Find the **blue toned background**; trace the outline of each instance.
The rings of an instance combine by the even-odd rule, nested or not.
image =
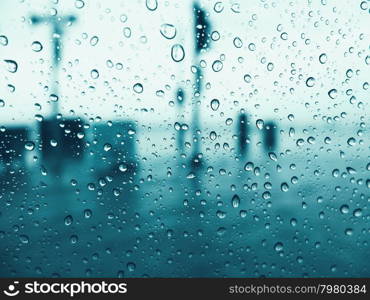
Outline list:
[[[183,1],[1,0],[0,10],[0,276],[83,277],[368,277],[370,272],[368,260],[370,231],[370,150],[369,145],[370,5],[369,1],[271,1]]]

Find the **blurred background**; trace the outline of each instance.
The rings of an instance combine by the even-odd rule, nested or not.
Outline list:
[[[118,1],[66,0],[1,0],[0,9],[0,276],[79,277],[368,277],[370,273],[367,257],[369,250],[370,153],[369,130],[370,27],[369,23],[370,1],[337,2],[329,0],[283,1],[255,0],[246,2],[234,0],[171,1],[153,0]]]

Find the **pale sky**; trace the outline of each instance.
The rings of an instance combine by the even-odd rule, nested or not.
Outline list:
[[[84,6],[80,8],[82,2],[71,0],[1,0],[0,34],[8,37],[8,46],[0,45],[0,60],[15,60],[19,66],[17,72],[12,73],[7,70],[8,66],[3,62],[1,73],[0,98],[4,100],[6,106],[0,108],[1,125],[13,123],[34,123],[36,113],[47,117],[50,112],[50,106],[47,102],[52,91],[49,87],[51,82],[50,61],[50,27],[45,25],[31,26],[29,19],[30,14],[58,15],[75,14],[79,21],[65,30],[63,56],[61,65],[59,90],[61,113],[68,114],[71,109],[86,118],[99,116],[105,120],[130,118],[152,126],[156,124],[171,124],[178,119],[179,108],[170,105],[178,86],[186,87],[189,96],[193,78],[191,67],[194,62],[192,1],[158,1],[158,8],[152,12],[146,7],[145,0],[123,1],[110,0],[100,1],[84,0]],[[370,79],[370,66],[365,63],[366,56],[370,54],[369,45],[370,31],[368,10],[361,9],[359,1],[353,1],[350,6],[347,1],[274,1],[201,1],[208,12],[213,31],[218,31],[220,37],[201,58],[205,61],[204,82],[210,84],[202,95],[201,117],[204,124],[224,124],[228,117],[234,118],[241,108],[245,108],[254,118],[273,118],[286,122],[288,114],[294,114],[297,121],[316,123],[314,117],[336,116],[345,111],[349,119],[358,121],[358,117],[369,111],[369,91],[363,88],[364,83]],[[170,48],[175,44],[182,44],[186,57],[180,62],[172,61]],[[160,32],[161,25],[167,23],[174,25],[177,33],[174,39],[165,39]],[[213,61],[223,59],[223,69],[217,73],[212,70]],[[221,103],[217,112],[211,109],[209,103],[216,97]],[[37,40],[44,46],[40,52],[33,51],[31,44]],[[135,93],[132,86],[139,82],[145,87],[141,94]],[[185,109],[185,119],[190,122],[190,98]],[[306,87],[306,80],[311,76],[315,78],[315,86]],[[330,89],[337,89],[337,97],[333,100],[327,95]],[[327,60],[325,64],[320,64],[319,55],[326,52]],[[243,42],[240,48],[235,47],[233,41],[237,36]],[[93,79],[90,72],[95,69],[99,71],[99,78]],[[350,104],[347,89],[358,101]],[[91,40],[95,35],[99,40],[95,46],[91,46]],[[347,78],[346,73],[349,68],[353,70],[352,76]],[[250,82],[244,82],[245,75],[250,75]],[[15,86],[15,91],[11,92],[8,84]],[[165,95],[157,95],[159,90],[163,90]],[[41,110],[37,109],[36,102],[42,106]],[[363,107],[356,106],[362,100]]]

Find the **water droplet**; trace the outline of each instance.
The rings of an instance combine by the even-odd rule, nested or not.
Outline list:
[[[35,146],[34,142],[30,141],[27,141],[25,144],[25,149],[29,151],[30,151],[34,150]]]
[[[218,99],[213,99],[210,104],[213,111],[217,111],[220,105],[220,103]]]
[[[282,32],[284,33],[281,33],[280,38],[283,40],[287,40],[288,38],[288,34],[286,32]]]
[[[160,32],[164,38],[165,37],[167,39],[173,39],[176,35],[177,31],[174,25],[166,23],[164,24],[162,24],[160,28]]]
[[[4,35],[0,35],[0,45],[5,46],[9,45],[8,44],[8,38]]]
[[[252,78],[251,79],[251,75],[247,74],[244,75],[244,80],[246,83],[250,83]]]
[[[64,223],[66,226],[70,226],[73,222],[73,217],[71,215],[67,215],[64,219]]]
[[[221,71],[223,67],[223,63],[219,60],[215,60],[212,65],[212,67],[213,71],[217,72]]]
[[[367,10],[368,8],[368,2],[366,1],[362,1],[360,4],[360,8],[363,10]]]
[[[233,41],[234,46],[237,48],[241,48],[243,46],[243,42],[242,41],[239,37],[235,37]]]
[[[87,219],[91,218],[92,214],[92,211],[89,209],[85,209],[84,212],[84,217]]]
[[[155,11],[157,9],[158,5],[157,0],[146,0],[146,5],[147,9],[151,11]]]
[[[352,228],[349,228],[345,229],[345,235],[350,236],[354,235],[353,234],[353,229]]]
[[[214,6],[214,11],[217,13],[221,13],[223,11],[224,7],[223,3],[221,2],[216,2]]]
[[[264,121],[262,119],[258,119],[256,122],[256,127],[260,130],[262,130],[264,126]]]
[[[358,208],[359,209],[355,209],[353,212],[353,216],[357,217],[361,217],[362,215],[362,209]]]
[[[281,242],[277,242],[274,246],[275,251],[279,252],[283,251],[283,244]]]
[[[138,93],[139,94],[143,92],[143,85],[141,83],[137,83],[135,84],[134,84],[133,88],[134,92]]]
[[[347,140],[347,144],[350,146],[355,146],[356,142],[356,139],[352,137],[351,137]]]
[[[79,9],[83,8],[85,4],[83,0],[76,0],[75,3],[75,7]]]
[[[31,46],[32,50],[36,52],[38,52],[42,51],[43,47],[41,43],[38,41],[34,41]]]
[[[267,69],[268,71],[272,71],[274,68],[274,64],[270,62],[270,63],[267,64]]]
[[[331,99],[335,99],[337,96],[337,90],[335,89],[331,89],[328,93],[328,94]]]
[[[254,43],[251,43],[248,45],[248,49],[251,51],[255,51],[256,49],[256,47]]]
[[[90,75],[92,79],[96,79],[99,78],[99,73],[97,69],[93,69],[92,71],[91,69]]]
[[[276,161],[277,161],[277,155],[273,152],[269,152],[268,154],[271,160]]]
[[[136,266],[133,262],[129,262],[128,264],[127,262],[127,267],[128,271],[132,272],[135,271]]]
[[[240,204],[240,199],[238,195],[236,193],[232,198],[232,199],[231,203],[233,208],[238,208]]]
[[[18,68],[18,63],[13,60],[4,60],[5,64],[6,62],[6,67],[9,72],[13,73],[17,72]]]
[[[99,38],[96,36],[92,36],[94,37],[91,37],[90,41],[90,45],[93,46],[97,45],[98,41],[99,43]]]
[[[106,143],[106,145],[105,143],[103,147],[104,151],[106,151],[107,152],[111,150],[112,149],[112,145],[108,143]]]
[[[210,134],[210,138],[213,142],[217,137],[217,135],[215,131],[211,131]]]
[[[70,240],[71,244],[76,244],[78,241],[78,236],[76,235],[71,235]]]
[[[119,169],[121,172],[125,172],[129,169],[128,168],[127,164],[123,163],[119,165]]]
[[[306,81],[306,86],[309,87],[313,87],[315,84],[315,79],[312,77],[308,77]]]
[[[20,235],[19,238],[21,242],[21,243],[26,244],[30,243],[29,242],[29,237],[26,235]]]
[[[289,185],[285,182],[281,184],[281,191],[286,192],[289,190]]]
[[[172,46],[171,51],[171,55],[172,59],[176,62],[180,62],[184,59],[185,55],[185,52],[183,46],[180,44],[176,44]]]
[[[324,53],[322,53],[319,57],[319,61],[321,64],[325,64],[327,61],[327,55]]]
[[[49,97],[50,101],[55,102],[57,102],[59,98],[58,95],[54,94],[50,94]]]
[[[55,139],[51,139],[50,141],[50,145],[53,147],[56,147],[58,144],[56,140]]]
[[[347,214],[349,212],[349,208],[348,205],[342,205],[340,208],[340,212],[343,214]]]

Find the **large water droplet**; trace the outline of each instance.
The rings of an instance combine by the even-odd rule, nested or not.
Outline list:
[[[133,88],[134,92],[138,93],[139,94],[143,92],[143,85],[141,83],[137,83],[135,84],[134,84]]]
[[[157,0],[146,0],[146,5],[147,9],[151,11],[155,11],[157,9],[158,5],[158,4]]]
[[[43,47],[41,43],[38,41],[34,41],[31,46],[31,47],[34,52],[38,52],[42,51]]]
[[[210,104],[212,109],[212,110],[217,111],[218,107],[219,109],[220,103],[218,99],[213,99]]]
[[[93,69],[92,71],[91,69],[90,75],[92,79],[97,79],[99,77],[99,73],[97,69]]]
[[[165,37],[167,39],[173,39],[176,35],[177,32],[175,26],[171,24],[165,23],[166,24],[162,24],[160,28],[160,32],[164,38]]]
[[[96,36],[92,36],[94,37],[91,37],[90,41],[90,45],[93,46],[97,45],[98,41],[99,43],[99,38]]]
[[[6,62],[6,67],[9,72],[13,73],[17,72],[18,68],[18,65],[16,61],[12,60],[4,60],[5,64]]]
[[[75,3],[75,7],[79,9],[83,8],[85,5],[84,1],[82,0],[76,0]]]
[[[234,46],[237,48],[241,48],[243,46],[243,42],[242,41],[239,37],[235,37],[233,41]]]
[[[175,62],[179,62],[183,60],[185,56],[185,52],[183,46],[180,44],[176,44],[172,46],[171,51],[171,56],[172,58]]]
[[[231,203],[233,208],[238,208],[240,204],[240,199],[238,195],[236,193],[232,198],[232,199]]]
[[[0,45],[5,46],[9,45],[8,44],[8,38],[4,35],[0,35]]]
[[[315,84],[315,78],[311,77],[308,77],[306,81],[306,86],[309,87],[313,87]]]
[[[335,99],[337,96],[337,90],[335,89],[331,89],[328,93],[328,94],[331,99]]]
[[[322,53],[319,57],[319,61],[321,64],[325,64],[327,61],[327,55],[324,53]]]
[[[215,60],[212,65],[212,67],[213,71],[218,72],[220,72],[221,71],[223,67],[223,63],[219,60]]]
[[[256,127],[260,130],[262,130],[264,126],[264,121],[262,119],[258,119],[256,122]]]
[[[25,149],[29,151],[30,151],[34,150],[35,146],[34,142],[30,141],[27,141],[25,144]]]
[[[275,251],[279,252],[283,251],[283,244],[281,242],[277,242],[274,246]]]

